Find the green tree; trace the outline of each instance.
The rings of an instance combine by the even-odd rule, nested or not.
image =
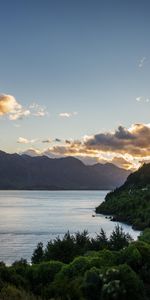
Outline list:
[[[108,248],[108,239],[106,235],[106,233],[101,227],[100,233],[96,235],[96,238],[92,238],[91,241],[93,251],[94,250],[98,250]]]
[[[89,249],[90,245],[90,240],[88,235],[88,231],[84,230],[84,231],[80,233],[81,232],[77,232],[75,235],[75,239],[74,243],[75,243],[76,252],[78,255],[82,255],[83,254]]]
[[[36,264],[40,263],[43,259],[44,258],[43,243],[41,243],[41,242],[37,244],[37,248],[35,249],[31,258],[31,260],[32,264]]]
[[[57,260],[61,261],[65,263],[68,263],[72,261],[76,255],[75,243],[75,239],[73,235],[70,235],[69,230],[64,236],[62,240],[58,237],[52,241],[48,242],[48,243],[45,250],[44,256],[45,260]]]
[[[119,250],[129,245],[129,241],[130,243],[131,241],[132,240],[130,235],[129,234],[125,234],[123,231],[122,227],[118,225],[116,225],[115,228],[110,236],[109,245],[110,243],[110,248],[113,250]]]

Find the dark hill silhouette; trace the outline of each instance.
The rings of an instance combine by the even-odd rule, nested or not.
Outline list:
[[[145,186],[150,185],[150,163],[146,164],[144,162],[143,166],[142,166],[135,172],[129,175],[125,183],[122,188],[125,188],[129,186],[132,187],[140,187],[138,188],[142,187],[144,188]]]
[[[121,187],[116,189],[112,192],[108,193],[106,197],[104,202],[99,205],[96,209],[96,212],[99,213],[106,214],[114,216],[114,220],[125,222],[132,225],[134,229],[142,230],[150,226],[150,162],[149,164],[145,164],[141,167],[135,172],[129,175],[125,183]]]
[[[69,157],[53,159],[43,156],[32,157],[24,154],[23,155],[15,154],[10,154],[0,151],[0,189],[44,189],[48,190],[57,189],[113,189],[123,184],[129,174],[129,171],[119,168],[112,164],[96,164],[92,166],[88,166],[79,160],[73,157]]]

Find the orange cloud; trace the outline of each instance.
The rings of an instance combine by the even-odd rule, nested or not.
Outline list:
[[[115,164],[120,167],[128,169],[134,169],[140,166],[142,163],[150,160],[150,124],[134,124],[128,129],[122,126],[119,126],[116,131],[112,132],[100,133],[89,137],[87,136],[80,140],[70,140],[60,141],[59,145],[56,143],[47,149],[41,150],[41,155],[46,155],[50,157],[74,156],[89,164],[96,162],[100,162],[104,163],[109,162]]]
[[[0,115],[3,115],[9,113],[13,113],[21,109],[22,108],[21,106],[16,100],[13,96],[4,94],[1,94],[0,97]]]
[[[11,95],[1,94],[0,97],[0,116],[2,116],[8,114],[9,119],[14,121],[20,119],[29,115],[30,115],[30,111],[28,109],[24,109],[21,104],[18,103],[15,98]]]

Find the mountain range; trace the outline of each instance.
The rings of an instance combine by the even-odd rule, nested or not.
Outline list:
[[[16,154],[10,154],[0,151],[0,189],[14,189],[49,190],[78,190],[99,189],[97,190],[106,189],[110,190],[118,187],[123,184],[127,177],[130,173],[128,170],[122,169],[110,163],[102,164],[98,163],[94,165],[90,166],[86,165],[78,159],[73,157],[69,157],[53,159],[43,156],[32,157],[24,154],[22,155]]]

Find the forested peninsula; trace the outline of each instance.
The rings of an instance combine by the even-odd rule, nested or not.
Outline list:
[[[119,188],[111,192],[106,195],[105,201],[96,208],[96,213],[100,213],[108,215],[112,215],[113,217],[112,219],[130,224],[135,229],[142,230],[150,226],[150,164],[144,164],[140,169],[133,173],[129,175],[125,183]]]

